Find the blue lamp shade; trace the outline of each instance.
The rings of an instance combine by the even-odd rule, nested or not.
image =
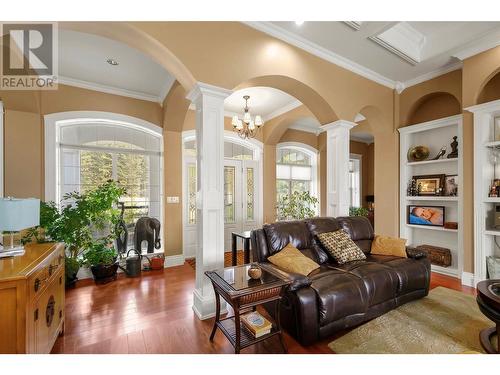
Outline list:
[[[0,198],[0,231],[11,232],[15,232],[34,227],[39,225],[40,215],[40,200],[33,198],[26,199],[4,198]]]

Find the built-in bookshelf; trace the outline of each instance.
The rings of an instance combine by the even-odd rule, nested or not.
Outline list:
[[[496,206],[500,205],[500,197],[488,197],[492,181],[500,178],[500,156],[497,161],[492,154],[497,151],[500,155],[500,134],[495,135],[495,121],[500,124],[500,100],[494,101],[474,106],[466,109],[474,114],[474,280],[475,284],[488,277],[487,271],[486,258],[490,256],[500,257],[500,249],[496,243],[500,243],[500,228],[494,228],[494,216]]]
[[[452,251],[452,264],[448,267],[432,266],[433,271],[461,279],[463,268],[463,202],[461,191],[463,171],[462,144],[462,116],[458,115],[405,127],[399,129],[400,135],[400,237],[407,239],[407,245],[416,246],[425,244],[448,248]],[[408,196],[407,191],[409,183],[414,176],[431,175],[437,174],[454,175],[458,184],[458,196]],[[450,229],[440,226],[420,225],[408,224],[408,205],[435,206],[445,206],[445,221],[453,221],[458,223],[458,229]],[[436,156],[442,147],[446,147],[447,151],[443,158],[436,160],[426,160],[418,162],[408,161],[407,156],[409,148],[420,145],[427,146],[430,152],[429,158]],[[449,158],[445,157],[453,150],[450,145],[453,140],[453,136],[457,136],[459,154],[457,158]]]

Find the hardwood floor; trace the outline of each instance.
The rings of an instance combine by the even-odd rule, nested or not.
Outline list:
[[[117,281],[104,285],[96,286],[92,280],[82,280],[76,288],[66,292],[66,315],[65,334],[56,341],[52,353],[202,353],[233,353],[233,349],[225,337],[218,330],[213,343],[208,342],[214,319],[200,321],[192,311],[192,292],[194,288],[195,271],[187,263],[182,266],[170,268],[161,271],[144,272],[141,278],[128,278],[121,276]],[[327,346],[335,337],[330,338],[308,347],[303,347],[285,333],[285,342],[290,353],[332,353]],[[476,289],[461,286],[459,280],[433,273],[431,283],[431,288],[442,286],[474,294]],[[277,337],[245,349],[241,353],[281,353],[282,350]]]

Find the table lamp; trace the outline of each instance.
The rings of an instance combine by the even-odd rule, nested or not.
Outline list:
[[[40,215],[40,200],[32,198],[26,199],[18,199],[9,197],[7,198],[0,198],[0,232],[10,232],[10,246],[5,245],[0,247],[0,257],[5,256],[21,255],[24,254],[24,248],[22,245],[14,246],[14,233],[18,232],[24,229],[31,228],[39,225]]]

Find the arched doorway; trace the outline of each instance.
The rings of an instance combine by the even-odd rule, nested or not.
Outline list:
[[[255,229],[262,225],[262,178],[263,146],[261,142],[256,140],[242,140],[236,133],[229,131],[224,131],[224,250],[229,253],[231,246],[231,233]],[[196,253],[197,212],[196,207],[196,155],[197,151],[196,146],[195,131],[190,130],[182,132],[183,154],[182,168],[183,182],[183,254],[185,258],[193,258]]]

